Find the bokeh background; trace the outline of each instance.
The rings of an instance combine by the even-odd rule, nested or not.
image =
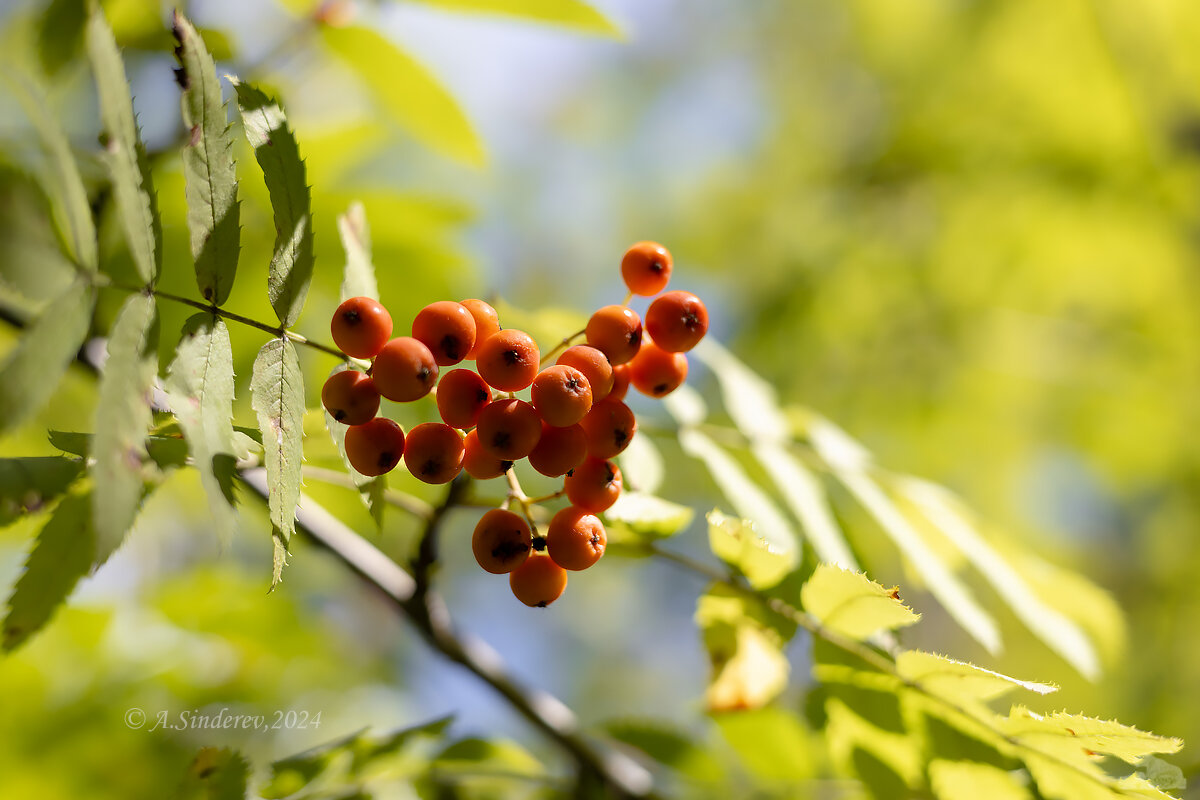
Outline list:
[[[307,161],[315,211],[317,273],[299,331],[324,340],[343,265],[334,219],[355,198],[367,207],[383,300],[401,327],[425,303],[449,297],[497,297],[518,309],[561,308],[544,340],[573,331],[591,308],[622,299],[616,263],[630,241],[653,237],[673,249],[678,284],[708,299],[716,336],[775,385],[784,400],[818,409],[867,444],[884,464],[948,485],[971,504],[998,537],[1011,537],[1108,591],[1077,587],[1082,614],[1096,617],[1106,674],[1092,685],[1005,616],[1006,655],[992,659],[917,594],[919,645],[1064,688],[1054,704],[1200,743],[1200,536],[1200,7],[1186,0],[915,0],[808,1],[594,0],[621,33],[618,37],[405,1],[346,5],[439,80],[469,122],[413,128],[412,119],[444,119],[444,106],[410,97],[411,109],[384,107],[313,36],[296,2],[196,0],[186,5],[224,69],[278,88]],[[454,712],[458,732],[510,736],[553,765],[559,756],[484,687],[430,653],[391,611],[328,557],[297,542],[282,588],[267,596],[270,540],[264,514],[251,502],[243,507],[243,533],[227,548],[214,541],[196,476],[180,470],[150,501],[122,552],[78,589],[48,629],[0,663],[0,797],[164,797],[201,744],[240,746],[259,763],[368,725],[384,730]],[[636,717],[691,736],[736,774],[736,747],[703,712],[706,659],[691,618],[702,584],[661,564],[612,558],[576,582],[550,613],[531,613],[509,601],[507,584],[478,572],[464,544],[474,517],[452,516],[439,582],[462,626],[491,640],[522,678],[562,696],[593,730]],[[165,7],[149,0],[104,3],[122,42],[165,219],[164,289],[193,296],[177,141],[181,130]],[[49,101],[82,153],[92,152],[99,124],[89,76],[71,20],[75,3],[8,0],[0,13],[0,52],[26,70],[48,72]],[[27,172],[33,138],[12,100],[0,95],[0,287],[6,304],[37,310],[21,268],[54,246],[43,200]],[[128,730],[124,710],[220,709],[322,711],[322,728],[265,736]],[[243,257],[229,309],[266,319],[265,275],[273,234],[265,191],[242,142]],[[46,428],[87,429],[95,382],[81,369],[29,425],[0,441],[3,455],[51,454]],[[914,582],[868,519],[848,516],[862,564],[883,584]],[[670,469],[662,495],[706,511],[717,496],[702,472],[665,440]],[[0,529],[0,587],[14,583],[39,516]],[[373,525],[351,492],[310,482],[306,489],[364,532]],[[392,512],[378,541],[403,557],[415,524]],[[794,683],[782,705],[802,709],[808,662],[803,641],[794,647]],[[338,463],[317,416],[305,444],[310,464]],[[302,353],[312,408],[332,358]],[[101,228],[104,258],[119,271],[126,256],[111,218]],[[262,338],[237,329],[234,356],[243,379]],[[188,309],[163,304],[163,332],[179,330]],[[429,414],[421,405],[390,410],[405,422]],[[251,425],[247,390],[239,383],[238,413]],[[121,298],[102,299],[100,332]],[[703,550],[699,524],[680,543]],[[17,333],[0,325],[0,347],[10,347]]]

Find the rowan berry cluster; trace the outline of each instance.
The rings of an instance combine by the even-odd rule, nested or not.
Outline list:
[[[620,271],[630,293],[625,304],[605,306],[592,314],[582,334],[587,344],[571,345],[571,336],[543,358],[535,341],[521,330],[501,328],[496,310],[483,300],[439,301],[426,306],[413,318],[411,336],[394,337],[391,316],[378,301],[365,297],[349,298],[337,308],[330,327],[335,344],[350,357],[372,361],[365,373],[351,368],[332,374],[322,389],[322,403],[334,419],[347,425],[344,449],[353,468],[367,476],[383,475],[402,461],[413,476],[432,485],[450,482],[464,470],[477,480],[501,477],[523,458],[541,475],[564,478],[562,492],[570,504],[552,516],[543,537],[533,528],[528,498],[512,492],[525,516],[503,507],[486,512],[474,530],[471,549],[480,566],[489,573],[509,575],[513,595],[529,606],[547,606],[565,591],[568,570],[584,570],[602,557],[608,539],[599,515],[615,503],[622,489],[621,472],[612,459],[627,448],[638,427],[635,415],[623,401],[630,386],[651,397],[662,397],[683,384],[689,368],[685,352],[695,346],[708,330],[707,310],[699,298],[685,290],[662,293],[671,277],[672,257],[663,246],[641,241],[624,253]],[[414,401],[434,392],[441,422],[422,423],[405,432],[395,421],[378,415],[381,397],[400,402]],[[627,305],[634,295],[655,296],[643,320]],[[476,369],[455,368],[439,376],[440,369],[473,360]],[[515,396],[528,389],[528,400]]]

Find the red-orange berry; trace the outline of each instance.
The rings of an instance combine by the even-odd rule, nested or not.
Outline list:
[[[685,381],[688,371],[688,360],[683,352],[669,352],[659,347],[655,341],[648,340],[644,343],[639,353],[629,365],[631,382],[640,393],[653,397],[663,397],[678,388]]]
[[[359,358],[374,358],[391,336],[393,324],[389,313],[378,301],[368,297],[352,297],[341,303],[335,312],[331,324],[331,334],[336,346],[349,356]]]
[[[371,375],[380,394],[387,399],[400,402],[414,401],[429,393],[437,381],[438,367],[434,357],[423,343],[411,337],[398,337],[387,342],[377,355],[372,366]]]
[[[471,477],[481,480],[499,477],[512,467],[513,462],[509,460],[502,460],[490,454],[481,447],[476,430],[470,430],[464,439],[464,453],[463,468]]]
[[[582,372],[568,365],[557,364],[544,369],[534,380],[531,387],[531,401],[543,420],[552,426],[563,427],[578,423],[588,412],[592,406],[593,398],[590,384]]]
[[[581,423],[587,437],[588,450],[590,457],[602,459],[610,458],[622,452],[629,444],[637,430],[637,421],[635,416],[625,403],[610,397],[593,406]]]
[[[443,484],[452,481],[461,471],[464,458],[464,446],[462,436],[456,429],[441,423],[423,423],[414,427],[407,435],[403,457],[407,468],[412,475],[421,481],[432,484]]]
[[[508,510],[496,508],[486,512],[477,523],[472,536],[472,551],[478,564],[486,571],[493,574],[508,574],[520,566],[528,557],[531,551],[531,533],[528,524],[518,515]]]
[[[474,319],[476,327],[476,334],[475,343],[467,354],[466,359],[475,359],[482,342],[492,335],[500,331],[500,325],[496,309],[484,301],[477,299],[467,299],[460,302],[468,310]]]
[[[363,424],[349,427],[346,432],[345,447],[347,458],[355,470],[366,476],[377,476],[389,472],[396,467],[405,451],[405,436],[402,427],[392,420],[382,417],[377,417]]]
[[[463,360],[472,349],[476,340],[476,327],[473,315],[466,307],[454,301],[437,301],[426,306],[418,312],[412,323],[412,336],[428,347],[439,366],[453,365]]]
[[[575,345],[564,351],[556,360],[556,364],[570,366],[580,371],[587,379],[592,392],[593,403],[603,399],[612,391],[614,369],[602,352],[590,345]]]
[[[584,570],[596,563],[604,554],[607,540],[604,526],[596,516],[576,506],[569,506],[556,513],[549,524],[546,536],[546,552],[559,566],[572,571]]]
[[[647,311],[646,330],[659,347],[669,352],[685,352],[695,346],[704,336],[708,327],[708,313],[704,304],[695,294],[679,290],[669,292],[654,300]]]
[[[585,329],[587,343],[601,351],[607,358],[611,365],[618,365],[630,361],[639,349],[642,336],[642,321],[635,311],[625,306],[611,305],[597,310],[590,318]]]
[[[577,424],[564,427],[556,427],[543,423],[541,436],[537,444],[528,457],[529,463],[537,472],[550,477],[558,477],[578,467],[588,455],[587,444],[587,437],[581,425]]]
[[[526,605],[533,607],[546,607],[560,597],[565,590],[567,583],[567,573],[546,554],[534,552],[518,567],[510,573],[510,587],[515,597]]]
[[[481,377],[469,369],[455,369],[443,376],[438,384],[436,401],[440,416],[447,425],[464,430],[475,426],[479,414],[492,398],[491,390]]]
[[[625,398],[630,384],[630,362],[613,368],[613,388],[609,395],[612,399],[622,400]],[[643,349],[645,346],[645,342],[643,342]],[[641,349],[638,350],[640,355]]]
[[[504,392],[515,392],[530,386],[538,372],[540,355],[537,345],[527,333],[514,329],[505,329],[491,336],[481,344],[475,356],[478,372],[490,386]]]
[[[363,373],[355,370],[348,369],[330,375],[323,386],[321,394],[322,403],[334,420],[350,426],[363,424],[374,418],[379,409],[380,397],[372,379]]]
[[[623,256],[621,264],[621,272],[624,282],[631,292],[644,296],[651,296],[665,289],[670,277],[672,268],[672,257],[668,250],[659,243],[648,241],[642,241],[631,246]]]
[[[513,398],[505,398],[494,401],[486,406],[479,415],[476,430],[480,444],[484,451],[499,459],[514,461],[528,456],[536,446],[541,435],[542,422],[533,406],[526,402]]]
[[[613,461],[595,458],[588,458],[565,478],[564,486],[568,500],[574,505],[594,514],[603,512],[615,503],[621,492],[623,483],[620,471]]]

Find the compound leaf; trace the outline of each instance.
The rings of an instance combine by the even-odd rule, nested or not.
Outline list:
[[[827,628],[854,639],[864,640],[881,630],[892,630],[918,622],[920,616],[899,600],[895,593],[872,581],[863,574],[821,563],[801,589],[801,602],[805,610]]]
[[[59,456],[0,459],[0,526],[8,525],[25,514],[35,512],[62,494],[84,470],[83,461]]]

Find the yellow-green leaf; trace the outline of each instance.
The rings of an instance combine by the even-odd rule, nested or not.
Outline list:
[[[454,11],[473,12],[517,17],[527,20],[557,25],[584,32],[610,36],[620,36],[620,30],[614,23],[598,11],[580,0],[417,0],[425,4]]]
[[[981,800],[1032,800],[1031,793],[1006,771],[994,766],[976,762],[933,759],[928,766],[930,784],[934,794],[939,800],[962,800],[969,797]]]
[[[346,254],[346,261],[341,289],[341,300],[360,296],[378,299],[378,290],[374,267],[372,262],[370,233],[364,206],[359,202],[353,202],[345,214],[337,216],[337,225],[341,241]]]
[[[687,527],[695,514],[692,509],[649,494],[626,490],[604,514],[611,536],[616,539],[616,533],[627,533],[635,540],[653,540],[671,536]]]
[[[713,553],[745,576],[752,586],[761,589],[773,586],[791,571],[794,565],[793,560],[786,554],[774,549],[768,541],[757,533],[753,522],[728,516],[714,510],[707,515],[710,547]]]
[[[924,651],[909,650],[900,653],[896,659],[896,669],[902,677],[920,684],[924,688],[940,697],[961,701],[990,701],[1018,687],[1043,695],[1057,691],[1057,687],[1047,684],[1021,680],[969,664]]]
[[[899,600],[897,595],[861,574],[822,564],[817,567],[812,576],[801,589],[801,600],[803,608],[826,627],[851,638],[863,640],[882,630],[892,630],[918,622],[920,616]]]
[[[1114,756],[1132,763],[1143,756],[1162,753],[1174,753],[1181,749],[1183,744],[1181,740],[1145,732],[1113,720],[1109,721],[1061,712],[1041,715],[1021,706],[1014,706],[1007,719],[1003,720],[1002,728],[1007,734],[1035,747],[1050,747],[1067,752],[1083,754],[1085,750]]]
[[[705,697],[710,711],[728,711],[758,708],[773,700],[786,688],[790,665],[782,650],[784,640],[779,631],[766,623],[762,609],[724,587],[717,586],[698,599],[696,621],[702,632],[705,646],[710,658],[712,673]]]

